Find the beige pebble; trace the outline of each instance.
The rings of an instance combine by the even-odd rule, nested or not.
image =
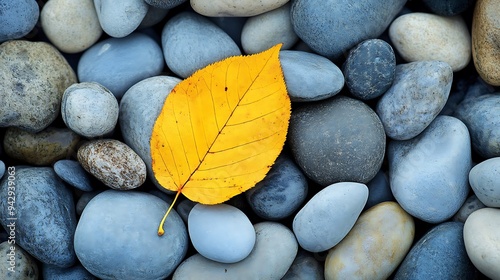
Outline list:
[[[290,0],[214,0],[210,1],[204,0],[190,0],[191,7],[198,13],[205,16],[214,17],[246,17],[258,15],[275,9],[280,7],[287,3]]]
[[[448,17],[425,13],[410,13],[401,16],[394,20],[389,29],[389,36],[395,48],[404,59],[409,62],[431,60],[437,60],[446,62],[451,66],[453,71],[458,71],[464,68],[469,63],[471,55],[471,38],[464,20],[459,16]]]

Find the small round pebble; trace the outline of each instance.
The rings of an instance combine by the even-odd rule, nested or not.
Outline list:
[[[28,167],[14,166],[15,170],[15,216],[15,242],[30,254],[42,263],[56,265],[60,267],[70,267],[75,263],[76,257],[73,248],[73,237],[77,223],[75,213],[75,206],[71,190],[65,186],[51,167]],[[0,209],[8,209],[12,189],[7,188],[11,181],[3,179],[0,183]],[[0,211],[0,222],[4,228],[10,230],[9,225],[13,224],[11,212],[6,211]]]
[[[447,222],[438,225],[423,236],[412,248],[401,264],[394,277],[395,280],[402,280],[433,279],[437,276],[449,279],[475,279],[475,270],[467,255],[464,244],[464,224],[459,222]]]
[[[0,275],[2,275],[3,279],[28,280],[39,280],[39,270],[36,261],[23,249],[19,246],[15,244],[15,239],[9,239],[9,241],[5,241],[0,244]]]
[[[182,12],[171,18],[165,25],[161,35],[164,58],[170,70],[182,78],[186,78],[198,70],[210,64],[231,56],[241,55],[239,48],[227,33],[226,33],[214,23],[201,15],[190,12]],[[214,5],[211,1],[209,5]]]
[[[236,207],[225,204],[213,205],[208,205],[196,204],[189,213],[188,222],[188,229],[190,240],[197,251],[206,258],[221,263],[236,263],[246,258],[250,253],[254,247],[256,238],[254,229],[252,224],[246,215]]]
[[[94,4],[96,8],[97,15],[101,26],[105,33],[106,33],[112,37],[121,38],[131,34],[140,25],[148,10],[148,6],[144,0],[123,0],[119,1],[109,0],[94,0]]]
[[[67,159],[56,161],[53,167],[57,175],[64,181],[70,185],[80,190],[85,191],[91,191],[94,189],[91,185],[89,176],[87,172],[86,172],[78,161]]]
[[[299,249],[297,255],[290,268],[285,275],[281,280],[300,280],[304,279],[313,280],[324,280],[324,270],[323,266],[313,254],[304,250]]]
[[[481,162],[472,168],[469,174],[469,179],[470,185],[478,199],[485,205],[489,207],[500,208],[500,157],[495,157]]]
[[[139,33],[135,33],[123,38],[109,38],[99,42],[85,51],[81,57],[78,64],[78,77],[80,82],[97,82],[112,92],[118,100],[129,88],[136,83],[144,79],[160,74],[163,69],[164,63],[161,49],[157,42],[145,34]]]
[[[99,22],[93,0],[51,0],[44,5],[40,15],[41,25],[46,36],[49,38],[50,42],[60,50],[67,53],[76,53],[84,51],[96,42],[100,37],[102,33],[102,29]]]
[[[279,220],[287,217],[293,214],[302,204],[305,201],[308,190],[308,183],[306,178],[302,172],[289,156],[281,155],[277,159],[271,169],[263,180],[259,182],[252,188],[245,192],[246,199],[254,212],[259,216],[267,220]]]
[[[439,113],[445,105],[449,95],[453,79],[453,73],[451,68],[447,63],[439,61],[420,61],[410,63],[397,65],[395,78],[393,84],[377,103],[376,111],[384,126],[387,136],[395,140],[408,140],[420,134],[432,121]]]
[[[485,94],[480,96],[466,99],[461,103],[459,105],[455,111],[454,115],[465,123],[470,133],[474,150],[481,156],[485,158],[500,157],[500,114],[498,114],[500,107],[500,95],[496,94]]]
[[[391,46],[385,41],[378,39],[370,39],[360,43],[350,50],[346,60],[343,66],[343,70],[346,84],[350,92],[353,96],[362,100],[367,100],[376,98],[385,93],[390,87],[394,80],[396,68],[396,61],[395,54]]]
[[[140,186],[145,182],[146,176],[146,166],[140,157],[129,147],[125,144],[115,139],[101,139],[88,142],[79,147],[77,155],[78,160],[85,170],[94,176],[110,188],[121,190],[128,190],[136,188]]]
[[[175,210],[171,211],[164,225],[165,233],[162,237],[157,235],[158,225],[169,205],[158,197],[143,192],[107,190],[101,193],[92,199],[82,213],[74,237],[74,248],[79,260],[88,271],[97,277],[103,279],[164,279],[169,276],[184,258],[188,247],[188,238],[185,226]]]
[[[256,240],[254,248],[248,257],[241,261],[236,263],[227,264],[213,261],[205,258],[199,254],[196,254],[183,261],[177,268],[173,275],[172,280],[197,279],[239,279],[243,276],[247,279],[281,279],[286,273],[292,264],[297,254],[298,248],[297,242],[292,232],[282,224],[274,222],[262,222],[254,225],[256,237]]]
[[[412,217],[407,213],[395,202],[385,202],[377,205],[364,212],[363,212],[345,238],[337,245],[333,248],[329,250],[325,263],[325,279],[329,280],[340,279],[387,279],[393,273],[409,251],[413,242],[415,230],[415,226]]]
[[[355,182],[366,183],[375,177],[381,166],[385,152],[385,134],[382,124],[374,111],[363,102],[343,96],[339,96],[319,102],[308,104],[298,108],[292,112],[288,134],[289,143],[296,162],[308,177],[323,186],[338,182]]]
[[[190,0],[191,7],[198,13],[205,16],[212,17],[249,17],[261,14],[273,10],[282,6],[290,0],[261,0],[257,1],[249,0],[213,0],[209,2],[202,0]]]
[[[341,182],[329,186],[323,189],[310,199],[302,209],[298,212],[293,221],[293,231],[301,247],[306,250],[312,252],[321,252],[330,249],[339,243],[348,233],[354,225],[365,205],[368,195],[368,190],[365,184],[350,182]]]
[[[15,39],[19,39],[27,35],[35,26],[39,17],[39,7],[37,1],[27,0],[20,0],[16,1],[8,0],[0,0],[0,22],[3,22],[0,26],[0,43],[4,41]]]
[[[476,195],[470,195],[472,196],[468,197],[462,206],[453,217],[453,221],[456,221],[464,223],[470,215],[471,214],[477,210],[481,209],[486,207],[477,197]]]
[[[75,279],[82,280],[97,280],[97,278],[87,271],[83,266],[79,264],[68,268],[62,268],[52,265],[42,264],[42,276],[44,280],[77,280]]]
[[[455,72],[461,70],[467,66],[471,57],[471,38],[466,24],[461,16],[448,17],[425,13],[410,13],[401,16],[394,20],[389,29],[389,36],[395,48],[404,59],[409,62],[418,61],[438,60],[448,63]]]
[[[282,50],[289,49],[297,42],[298,38],[293,29],[290,19],[290,4],[288,3],[281,7],[265,13],[249,18],[243,27],[241,35],[241,42],[243,50],[247,54],[254,54],[266,50],[279,43],[283,44],[281,48]]]
[[[54,46],[44,42],[33,42],[21,40],[11,40],[0,45],[0,72],[3,76],[0,80],[0,89],[2,89],[2,106],[9,110],[0,110],[0,127],[15,126],[31,132],[39,132],[51,124],[59,114],[60,102],[65,89],[77,81],[75,73],[66,60]]]
[[[67,128],[63,128],[49,127],[38,133],[31,133],[15,127],[11,127],[6,130],[3,142],[3,146],[6,154],[10,157],[32,165],[51,165],[61,159],[68,158],[75,154],[80,137],[75,133]]]
[[[452,217],[460,208],[467,197],[469,191],[468,174],[472,166],[470,140],[467,128],[460,120],[449,116],[438,116],[420,135],[410,140],[402,141],[391,141],[388,145],[388,155],[390,184],[393,195],[401,206],[412,216],[429,223],[441,223]]]
[[[82,136],[90,138],[102,136],[112,132],[117,124],[119,113],[119,105],[114,95],[107,89],[98,83],[92,82],[84,82],[71,85],[65,91],[61,103],[61,113],[64,123],[73,131]]]
[[[287,87],[288,93],[292,102],[301,102],[322,100],[333,96],[340,92],[344,85],[344,77],[340,69],[332,62],[326,58],[315,54],[301,51],[283,50],[279,55],[284,77]]]

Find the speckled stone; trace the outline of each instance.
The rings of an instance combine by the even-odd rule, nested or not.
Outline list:
[[[500,263],[500,245],[498,231],[500,227],[500,209],[490,208],[484,208],[476,211],[471,214],[466,221],[463,227],[463,238],[467,254],[471,261],[478,270],[486,276],[492,279],[499,279],[500,271],[500,266],[497,265]]]
[[[142,0],[122,0],[118,2],[111,0],[94,0],[95,7],[100,24],[105,33],[116,38],[121,38],[130,34],[140,25],[148,10],[148,5]]]
[[[62,51],[68,53],[77,53],[83,51],[91,46],[99,39],[103,32],[98,19],[93,0],[51,0],[43,6],[40,16],[40,21],[44,34],[48,37],[52,44]]]
[[[8,239],[12,242],[5,241],[0,244],[0,274],[4,279],[27,280],[39,280],[39,270],[37,264],[33,258],[23,249],[19,246],[15,244],[15,239]]]
[[[404,280],[433,279],[437,276],[448,279],[476,279],[474,267],[468,258],[464,243],[464,224],[459,222],[447,222],[438,225],[425,234],[412,248],[403,261],[397,271],[394,277],[395,280]]]
[[[500,86],[500,47],[498,43],[500,40],[500,19],[497,14],[500,14],[500,5],[498,1],[494,0],[477,0],[474,11],[472,25],[472,55],[475,67],[480,76],[489,84],[496,86]]]
[[[146,166],[140,157],[129,147],[125,144],[117,140],[111,139],[101,139],[87,142],[78,149],[78,160],[86,171],[93,175],[107,186],[114,189],[123,190],[128,190],[136,188],[140,186],[145,182],[146,176]]]
[[[470,133],[471,137],[472,146],[479,155],[487,159],[500,156],[500,114],[498,113],[500,110],[500,95],[496,94],[485,94],[480,96],[466,99],[460,103],[454,113],[455,116],[465,123]]]
[[[0,22],[3,22],[0,26],[0,43],[4,41],[21,38],[27,35],[35,26],[39,18],[39,7],[36,1],[28,0],[20,0],[16,1],[6,0],[0,0],[0,9],[3,13],[0,13]]]
[[[472,168],[469,174],[469,179],[470,185],[478,198],[482,203],[489,207],[498,208],[500,207],[500,157],[495,157],[481,162]]]
[[[145,0],[146,3],[154,7],[156,7],[162,9],[170,9],[182,4],[183,3],[187,1],[188,0]]]
[[[61,159],[70,157],[75,154],[80,137],[76,134],[67,128],[61,128],[49,127],[42,131],[37,133],[32,133],[13,127],[7,129],[3,141],[5,152],[8,156],[26,163],[37,165],[50,165]]]
[[[343,66],[343,71],[345,78],[346,84],[349,90],[354,97],[364,100],[368,100],[378,97],[387,91],[393,83],[396,69],[396,61],[395,54],[390,44],[380,39],[370,39],[360,43],[350,50],[346,60]]]
[[[305,105],[296,109],[292,113],[288,135],[289,142],[294,158],[299,166],[309,178],[324,186],[337,182],[343,182],[348,181],[365,183],[373,179],[381,167],[385,152],[385,133],[379,118],[372,109],[362,102],[349,97],[339,96],[319,102]]]
[[[85,171],[78,161],[67,159],[57,160],[53,166],[54,170],[59,177],[65,182],[70,185],[80,190],[85,191],[93,191],[88,173]]]
[[[214,0],[209,2],[202,0],[191,0],[190,3],[192,8],[198,13],[205,16],[214,17],[222,16],[229,17],[227,16],[235,17],[233,16],[249,17],[261,14],[275,9],[287,3],[290,0],[261,0],[257,1],[249,0]]]
[[[77,280],[75,279],[82,280],[97,280],[97,278],[91,274],[80,264],[67,268],[62,268],[52,265],[42,264],[42,275],[43,279],[48,280]]]
[[[395,202],[383,202],[363,212],[345,238],[333,248],[329,250],[325,263],[325,280],[344,279],[387,279],[393,272],[404,258],[410,249],[414,238],[415,228],[413,218],[407,213]]]
[[[420,134],[434,119],[439,113],[445,105],[449,95],[453,78],[453,73],[451,68],[447,63],[439,61],[419,61],[405,64],[399,64],[396,68],[396,75],[393,84],[389,89],[381,98],[377,104],[376,111],[384,126],[387,136],[395,140],[408,140]]]
[[[312,280],[324,280],[324,267],[313,254],[304,250],[299,249],[297,255],[290,268],[285,275],[281,280],[301,280],[305,279]]]
[[[389,36],[395,48],[402,57],[408,62],[436,60],[446,62],[451,66],[453,71],[457,71],[461,70],[467,66],[471,57],[471,37],[469,33],[467,25],[461,16],[448,17],[425,13],[409,13],[396,18],[392,23],[389,29]]]
[[[457,15],[465,11],[470,8],[475,2],[475,0],[422,0],[421,2],[434,13],[439,15],[448,16],[452,16]]]
[[[486,207],[477,197],[476,195],[470,195],[472,196],[468,197],[462,206],[458,211],[453,217],[452,220],[460,222],[465,223],[465,222],[469,216],[471,214],[477,210],[481,209]]]
[[[38,132],[42,130],[55,120],[59,113],[61,99],[65,89],[72,84],[77,82],[75,73],[62,55],[52,45],[42,42],[33,42],[18,40],[14,40],[0,44],[0,71],[2,75],[0,79],[0,102],[3,106],[0,110],[0,127],[14,126],[19,127],[31,132]]]

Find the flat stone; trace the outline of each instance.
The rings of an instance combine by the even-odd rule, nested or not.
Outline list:
[[[426,13],[409,13],[396,18],[392,23],[389,29],[389,36],[395,48],[404,59],[409,62],[436,60],[446,62],[451,66],[453,71],[460,71],[468,65],[471,57],[471,37],[466,24],[462,17],[457,15],[452,17],[435,15]]]
[[[469,174],[469,181],[472,188],[474,192],[477,197],[485,206],[497,208],[500,207],[500,157],[495,157],[481,162],[472,168]]]
[[[261,14],[278,8],[285,4],[290,0],[261,0],[257,1],[247,0],[214,0],[209,2],[202,0],[191,0],[190,3],[193,10],[202,15],[210,17],[218,17],[222,16],[227,17],[249,17]]]
[[[94,0],[94,3],[100,24],[105,33],[106,33],[112,37],[121,38],[131,34],[140,25],[148,10],[148,5],[142,0],[123,0],[118,2],[111,0]]]
[[[412,217],[408,214],[395,202],[383,202],[363,212],[345,238],[328,252],[325,263],[325,279],[387,279],[393,273],[404,258],[410,249],[414,238],[415,226]]]
[[[83,191],[91,191],[94,189],[91,185],[90,178],[88,174],[81,165],[78,161],[67,159],[62,159],[55,162],[53,168],[56,173],[63,181],[76,188]]]
[[[467,128],[460,120],[449,116],[438,116],[420,135],[410,140],[388,142],[388,158],[391,190],[398,203],[412,216],[429,223],[441,223],[452,217],[459,209],[467,197],[469,191],[468,174],[471,168],[471,155],[470,140]]]
[[[453,78],[453,73],[451,68],[447,63],[439,61],[420,61],[404,64],[399,64],[396,68],[396,73],[394,81],[392,85],[389,89],[379,100],[376,107],[376,111],[384,126],[386,134],[394,140],[408,140],[420,134],[432,121],[439,113],[445,105],[449,95]]]
[[[32,42],[20,40],[14,40],[0,44],[0,72],[3,76],[0,80],[0,101],[2,105],[0,112],[0,127],[15,126],[31,132],[39,132],[51,124],[59,114],[61,98],[66,88],[77,81],[76,75],[68,63],[55,47],[44,42]]]

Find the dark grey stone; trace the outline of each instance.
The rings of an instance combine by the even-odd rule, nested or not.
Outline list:
[[[164,9],[171,9],[177,6],[182,4],[188,0],[144,0],[146,3],[154,7]]]
[[[366,184],[369,190],[369,194],[367,202],[364,208],[365,210],[382,202],[389,201],[393,201],[395,200],[390,187],[389,181],[386,175],[383,171],[379,171],[375,177],[371,181]]]
[[[313,254],[302,249],[299,249],[296,257],[291,266],[287,272],[280,280],[301,280],[305,279],[310,280],[324,280],[324,269],[322,264],[315,258]]]
[[[423,4],[428,7],[431,11],[433,13],[444,16],[450,16],[457,15],[463,12],[472,7],[476,1],[474,0],[422,0]]]

